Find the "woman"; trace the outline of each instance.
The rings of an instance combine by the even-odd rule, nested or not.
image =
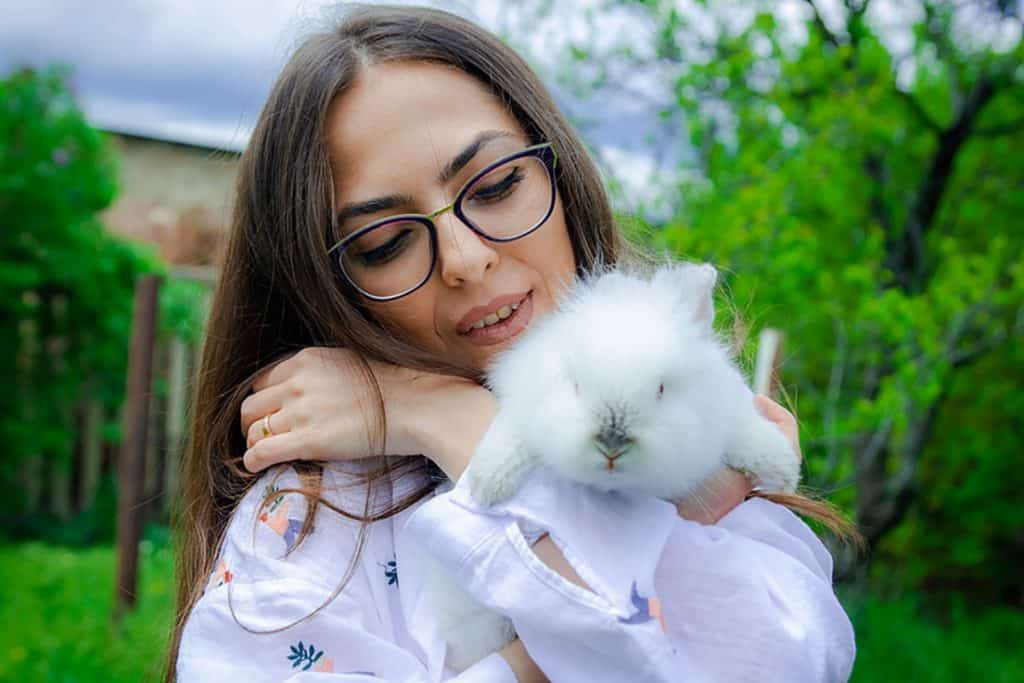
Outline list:
[[[433,10],[376,6],[353,11],[336,30],[310,38],[286,66],[267,102],[241,163],[232,233],[212,312],[193,412],[180,523],[179,605],[170,664],[180,680],[494,681],[845,680],[853,661],[853,632],[831,589],[831,558],[811,531],[786,509],[762,499],[747,500],[751,485],[737,472],[722,472],[700,497],[674,505],[656,500],[617,510],[555,482],[534,477],[515,508],[498,515],[434,493],[438,480],[458,478],[495,413],[493,396],[478,383],[489,359],[555,306],[557,294],[594,261],[633,258],[614,225],[598,174],[580,143],[535,75],[516,54],[487,32],[455,16]],[[458,674],[444,666],[444,645],[419,599],[423,546],[431,547],[479,600],[512,616],[520,638]],[[761,397],[762,411],[797,440],[792,416]]]

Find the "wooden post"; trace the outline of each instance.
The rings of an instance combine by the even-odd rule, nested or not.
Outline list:
[[[118,515],[117,528],[118,566],[114,614],[115,618],[135,604],[138,568],[138,551],[142,521],[140,507],[144,484],[149,402],[151,390],[153,355],[157,321],[160,278],[156,275],[143,275],[136,282],[129,363],[123,419],[123,432],[118,464]]]
[[[64,522],[70,520],[72,512],[71,497],[71,485],[73,442],[73,404],[63,397],[60,405],[56,408],[54,416],[60,426],[64,428],[64,447],[48,453],[49,459],[47,477],[50,510],[55,517]],[[66,354],[69,344],[65,329],[68,304],[66,295],[57,293],[43,303],[48,306],[47,316],[48,324],[45,332],[44,347],[48,359],[51,376],[54,381],[60,381],[64,379],[67,368]]]
[[[18,330],[18,354],[16,358],[17,378],[17,391],[27,399],[19,403],[21,421],[34,429],[38,418],[35,400],[37,396],[34,386],[38,373],[41,331],[37,320],[30,318],[19,321]],[[23,453],[19,473],[21,475],[25,504],[24,512],[33,515],[39,511],[42,497],[43,470],[42,465],[42,453],[38,452]],[[37,292],[29,291],[23,295],[23,303],[31,308],[37,308],[41,303]]]
[[[754,379],[752,388],[755,393],[763,394],[775,400],[779,389],[779,368],[781,361],[783,334],[779,330],[772,328],[764,328],[759,335],[758,350],[755,365]]]
[[[165,433],[166,439],[164,457],[164,510],[169,513],[176,498],[179,486],[179,477],[185,425],[185,406],[187,398],[187,386],[188,382],[187,365],[188,348],[185,342],[176,336],[171,339],[168,376],[167,419]]]
[[[163,428],[161,416],[165,408],[166,396],[161,396],[154,388],[151,393],[148,408],[148,419],[143,494],[144,503],[138,512],[143,515],[144,521],[154,519],[160,511],[159,497],[162,484],[162,438]],[[163,345],[158,339],[154,341],[152,372],[152,377],[163,377],[165,364],[164,359],[166,355]]]
[[[81,510],[88,510],[94,504],[102,470],[103,450],[103,406],[101,400],[90,393],[85,399],[83,405],[83,425],[82,464],[79,485],[79,505]],[[94,389],[94,385],[90,385],[90,391]]]

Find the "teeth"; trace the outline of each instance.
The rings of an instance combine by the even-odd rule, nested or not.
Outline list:
[[[472,325],[472,329],[482,329],[483,327],[492,325],[511,316],[513,312],[519,308],[520,304],[516,303],[500,307],[495,313],[489,315]]]

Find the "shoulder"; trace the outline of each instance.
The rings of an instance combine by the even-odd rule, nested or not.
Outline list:
[[[231,515],[206,592],[210,592],[232,580],[245,583],[276,579],[290,579],[332,587],[337,584],[351,561],[365,550],[366,538],[380,536],[391,537],[391,524],[389,518],[364,525],[359,519],[365,514],[368,494],[378,496],[367,485],[358,468],[329,465],[316,477],[303,475],[286,465],[267,470],[249,489]]]

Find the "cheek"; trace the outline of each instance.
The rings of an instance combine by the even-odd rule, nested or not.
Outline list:
[[[437,345],[434,322],[435,298],[432,294],[429,284],[413,294],[393,302],[371,304],[370,309],[377,320],[389,331],[399,337],[407,339],[417,345],[426,348],[433,348]]]
[[[530,244],[529,254],[523,256],[539,272],[552,298],[557,298],[558,294],[575,280],[576,264],[571,240],[563,218],[558,219],[540,229],[539,239]]]

